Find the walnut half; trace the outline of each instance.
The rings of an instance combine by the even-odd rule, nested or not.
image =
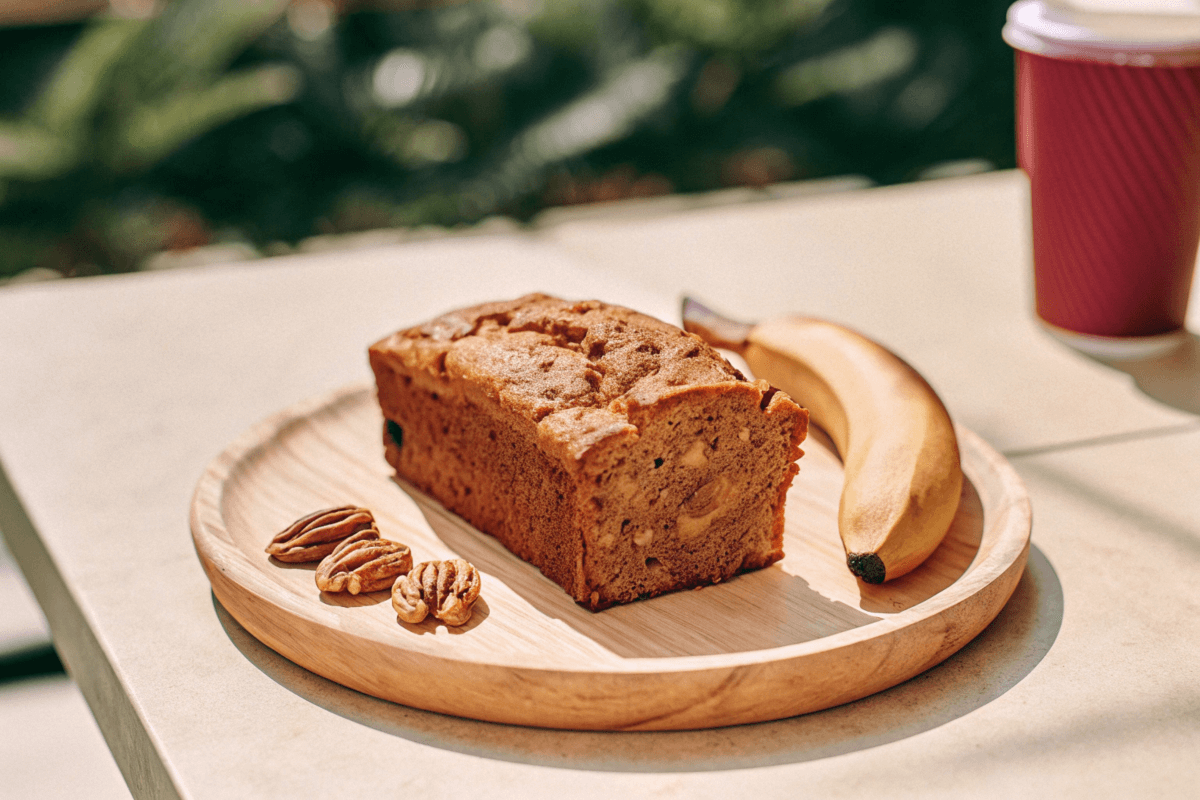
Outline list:
[[[380,538],[377,530],[373,528],[353,535],[341,543],[319,563],[315,577],[316,584],[321,591],[330,592],[346,591],[352,594],[372,592],[390,588],[397,578],[409,572],[412,567],[411,549],[403,544]]]
[[[481,590],[481,581],[477,569],[465,560],[455,559],[446,561],[424,562],[396,580],[392,590],[392,605],[400,619],[413,624],[423,621],[429,613],[451,626],[460,626],[469,621]]]
[[[267,553],[280,561],[291,563],[319,561],[332,552],[340,542],[361,531],[374,528],[375,521],[371,512],[364,508],[349,505],[320,510],[299,519],[274,537],[266,549]]]

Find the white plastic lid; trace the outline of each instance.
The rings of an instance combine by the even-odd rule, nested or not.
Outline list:
[[[1135,66],[1200,66],[1200,0],[1020,0],[1009,8],[1003,39],[1015,49],[1050,57],[1076,59]]]

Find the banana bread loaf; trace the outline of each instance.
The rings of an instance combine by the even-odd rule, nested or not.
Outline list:
[[[762,381],[750,382],[713,348],[679,328],[631,310],[594,301],[570,302],[540,294],[450,312],[425,324],[395,333],[370,347],[369,354],[383,414],[385,459],[401,476],[538,568],[581,604],[593,610],[675,590],[722,581],[741,571],[764,567],[782,558],[783,508],[807,431],[808,412]]]

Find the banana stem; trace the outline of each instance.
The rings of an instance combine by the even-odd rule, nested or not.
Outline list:
[[[734,351],[740,355],[745,351],[753,325],[738,322],[723,316],[705,306],[693,298],[684,296],[683,301],[682,317],[684,329],[699,336],[712,346]]]

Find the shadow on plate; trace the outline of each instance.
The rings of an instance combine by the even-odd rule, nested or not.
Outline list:
[[[433,531],[453,551],[511,588],[541,615],[564,622],[583,636],[623,658],[660,658],[713,655],[773,648],[817,639],[874,622],[878,619],[846,604],[828,599],[809,586],[807,581],[784,571],[779,565],[738,576],[718,585],[667,594],[593,613],[576,604],[564,590],[541,574],[537,568],[513,556],[498,540],[482,533],[410,485],[397,481],[416,503]],[[695,590],[702,592],[704,613],[697,619]],[[632,634],[642,631],[670,631],[670,636]],[[747,624],[745,608],[755,608],[754,624]]]
[[[878,621],[881,616],[905,610],[945,590],[963,575],[979,552],[984,523],[982,502],[970,480],[964,483],[959,515],[943,543],[921,569],[883,586],[868,587],[855,581],[859,607],[838,600],[785,568],[787,561],[762,570],[739,575],[719,585],[703,587],[703,614],[696,614],[694,591],[676,592],[593,613],[582,608],[531,565],[512,556],[497,540],[479,531],[410,484],[395,480],[417,505],[432,530],[448,548],[513,589],[541,615],[562,621],[584,636],[622,658],[660,658],[715,655],[769,649],[816,640]],[[630,635],[638,631],[670,631],[670,636]],[[752,624],[747,623],[745,608],[756,609]]]
[[[815,761],[875,747],[926,732],[966,715],[1000,697],[1024,679],[1051,649],[1063,621],[1063,593],[1057,574],[1040,550],[1032,545],[1026,569],[1007,605],[987,629],[942,664],[896,687],[846,705],[786,720],[701,731],[626,733],[543,730],[467,720],[403,707],[350,690],[302,669],[255,640],[213,599],[219,619],[234,645],[268,677],[312,703],[359,724],[424,745],[501,761],[581,770],[615,772],[708,772]]]

